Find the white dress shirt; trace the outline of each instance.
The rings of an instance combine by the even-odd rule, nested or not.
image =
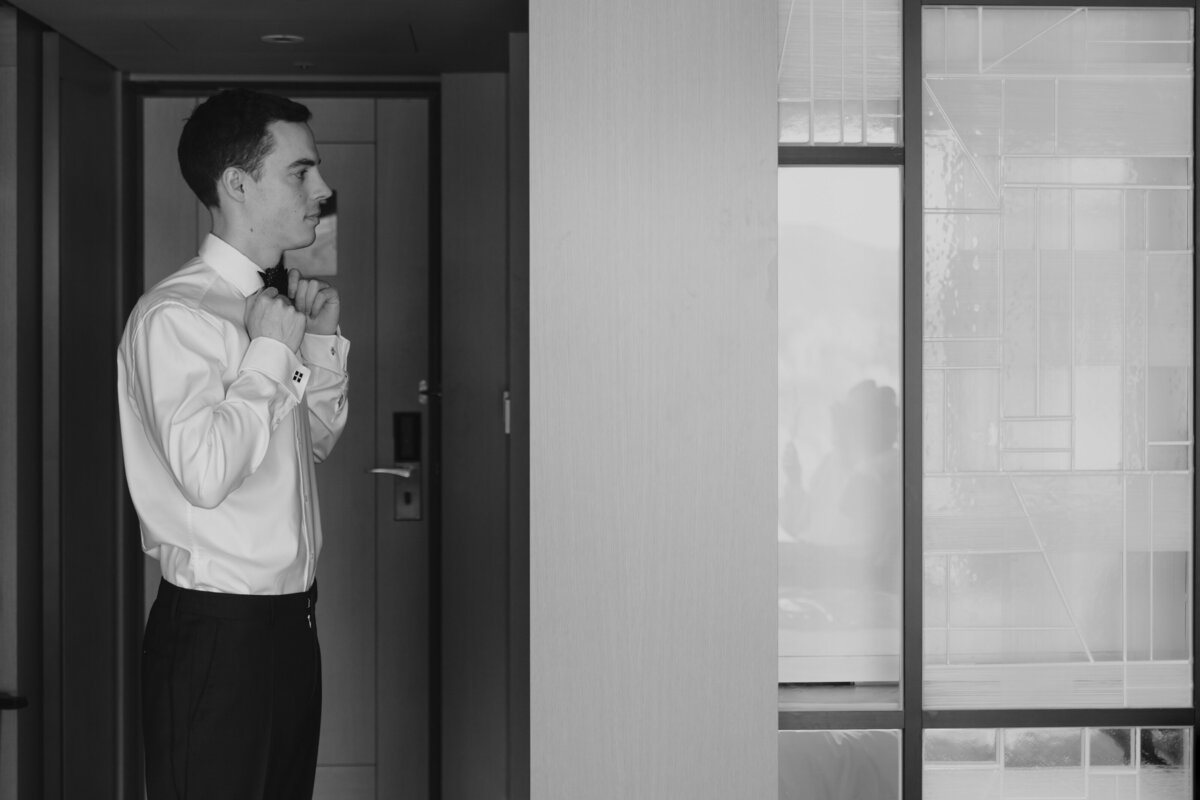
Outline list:
[[[262,288],[259,267],[226,242],[210,234],[201,246],[198,257],[148,291],[132,311],[118,350],[118,396],[126,476],[140,521],[143,550],[159,561],[164,578],[182,588],[242,594],[281,594],[305,591],[313,582],[322,540],[314,464],[330,453],[346,422],[348,379],[346,369],[349,342],[339,335],[305,335],[298,356],[280,341],[264,337],[250,340],[244,324],[245,298]]]

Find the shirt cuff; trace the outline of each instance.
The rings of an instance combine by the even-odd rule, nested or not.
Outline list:
[[[301,361],[283,342],[267,337],[259,337],[252,340],[243,358],[240,370],[252,370],[262,373],[284,388],[299,402],[303,397],[311,372]]]
[[[305,333],[300,348],[300,357],[304,363],[314,367],[320,367],[337,372],[345,372],[350,342],[338,333],[329,335],[311,334]]]

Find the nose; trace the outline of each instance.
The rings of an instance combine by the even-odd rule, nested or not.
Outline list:
[[[312,196],[319,202],[323,202],[332,195],[332,190],[324,180],[319,171],[314,168],[313,173],[314,183]]]

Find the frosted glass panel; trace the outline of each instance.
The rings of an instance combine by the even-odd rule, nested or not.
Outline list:
[[[929,708],[1189,706],[1191,702],[1191,574],[1194,438],[1192,102],[1191,10],[959,7],[923,9],[924,297],[924,704]]]
[[[900,670],[901,481],[900,416],[900,179],[897,167],[792,168],[779,170],[779,679],[781,683],[898,683]]]
[[[974,73],[1008,77],[1057,75],[1066,76],[1190,76],[1193,40],[1191,12],[1187,9],[1157,9],[1151,10],[1065,7],[1057,8],[956,7],[926,7],[922,14],[924,72],[929,75]]]
[[[900,730],[849,730],[844,731],[780,731],[779,736],[779,799],[786,800],[900,800]]]
[[[779,0],[779,65],[778,69],[779,141],[786,144],[854,145],[895,145],[900,143],[901,69],[901,0]]]
[[[1182,800],[1193,797],[1192,732],[1191,728],[1038,728],[1030,729],[979,729],[925,730],[923,796],[929,800],[961,800],[965,798],[1070,798],[1074,800]]]

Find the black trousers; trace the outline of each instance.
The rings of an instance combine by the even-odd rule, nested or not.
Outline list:
[[[151,611],[144,638],[142,666],[143,729],[148,800],[307,800],[312,797],[319,736],[321,705],[321,674],[315,610],[316,586],[306,593],[276,596],[249,596],[185,590],[163,581]]]

